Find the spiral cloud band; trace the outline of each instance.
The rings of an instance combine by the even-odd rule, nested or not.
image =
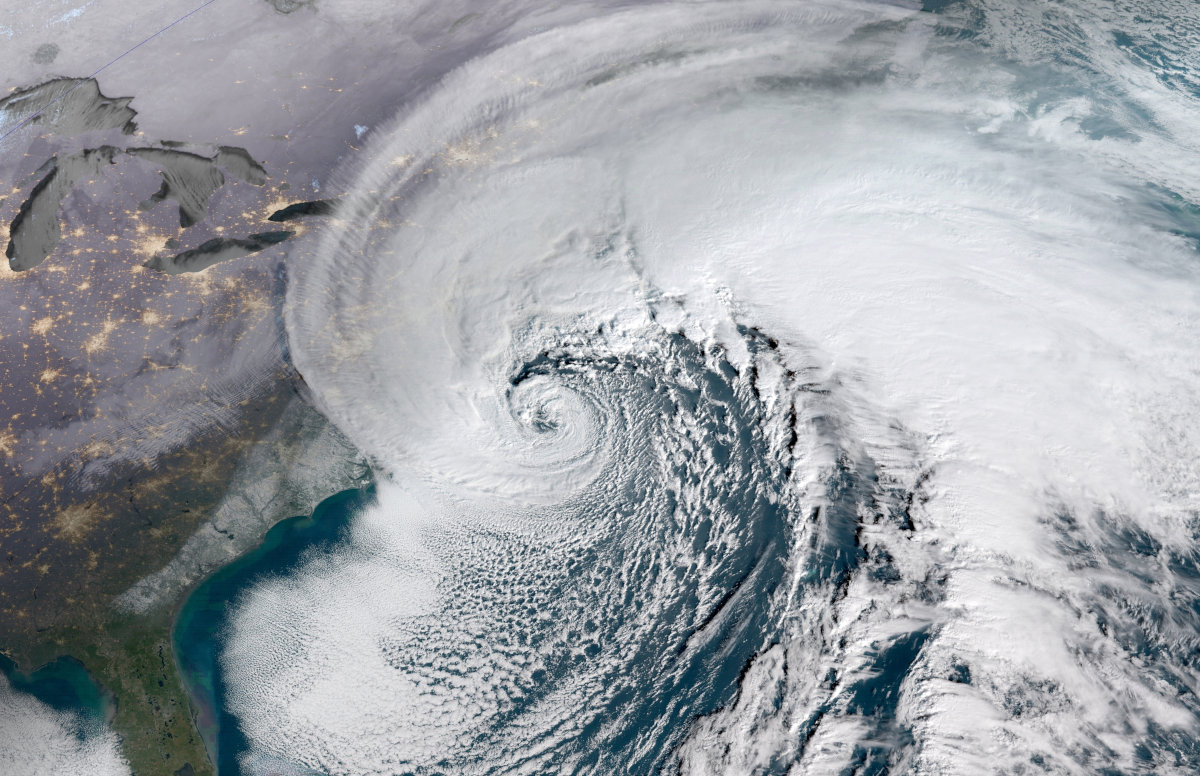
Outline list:
[[[347,178],[338,223],[290,263],[287,322],[292,357],[321,409],[373,459],[386,481],[335,552],[308,558],[294,574],[264,579],[237,604],[222,657],[231,704],[251,745],[244,767],[273,773],[286,763],[321,773],[856,773],[1193,772],[1200,762],[1196,653],[1200,583],[1196,553],[1198,372],[1196,155],[1186,109],[1196,96],[1137,60],[1137,9],[1069,7],[1033,26],[1010,6],[965,3],[936,16],[899,3],[818,2],[663,3],[607,10],[507,39],[457,67],[381,129]],[[1164,62],[1194,74],[1186,52],[1166,51]]]

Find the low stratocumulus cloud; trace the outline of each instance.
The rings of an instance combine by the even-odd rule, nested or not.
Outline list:
[[[86,719],[76,713],[57,711],[30,695],[13,688],[7,679],[0,677],[0,772],[25,776],[57,776],[61,774],[93,774],[97,776],[131,776],[129,766],[119,753],[117,737],[101,723]]]
[[[822,774],[889,764],[900,772],[1191,772],[1200,760],[1194,655],[1200,573],[1195,554],[1199,377],[1194,152],[1185,117],[1195,98],[1151,76],[1113,27],[1138,24],[1133,15],[1064,5],[1054,21],[985,2],[926,14],[901,3],[819,2],[646,4],[532,32],[463,63],[386,126],[372,127],[365,158],[344,174],[338,223],[293,264],[286,319],[293,358],[322,410],[374,461],[386,481],[335,552],[308,557],[292,575],[266,578],[236,603],[222,657],[230,704],[251,744],[245,764],[289,762],[330,774],[588,772],[750,773],[767,767]],[[1053,21],[1066,33],[1038,38]]]

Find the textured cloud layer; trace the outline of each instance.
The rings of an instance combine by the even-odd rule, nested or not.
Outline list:
[[[23,776],[54,776],[67,773],[94,774],[98,776],[129,776],[130,768],[118,752],[118,740],[110,730],[70,713],[58,712],[29,695],[12,689],[7,679],[0,677],[0,772]]]
[[[890,4],[827,3],[656,4],[538,30],[459,67],[376,136],[368,161],[351,170],[341,224],[294,271],[287,318],[294,358],[325,412],[394,479],[334,556],[311,558],[290,577],[266,580],[238,604],[224,657],[231,699],[254,749],[246,763],[286,760],[329,773],[614,771],[615,763],[696,773],[915,770],[922,772],[1189,772],[1198,764],[1196,499],[1198,294],[1191,92],[1154,73],[1128,41],[1160,33],[1118,10],[1063,6],[1061,20],[994,5],[958,5],[937,16]],[[1161,60],[1190,73],[1191,63],[1166,51]]]

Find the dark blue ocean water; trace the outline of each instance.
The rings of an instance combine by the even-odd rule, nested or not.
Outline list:
[[[56,710],[81,714],[85,722],[106,722],[115,710],[112,694],[100,686],[80,662],[68,656],[63,656],[29,673],[20,671],[15,662],[0,654],[0,671],[17,691],[28,693]],[[80,737],[84,737],[84,727],[76,731]]]
[[[181,673],[197,711],[197,725],[220,776],[240,776],[242,772],[237,758],[248,746],[235,718],[225,710],[225,690],[218,664],[221,635],[231,608],[241,594],[266,575],[286,574],[306,553],[327,551],[343,537],[353,515],[374,498],[374,487],[341,492],[321,503],[311,516],[298,517],[283,521],[270,529],[260,547],[219,570],[192,593],[181,610],[174,629],[174,649]]]

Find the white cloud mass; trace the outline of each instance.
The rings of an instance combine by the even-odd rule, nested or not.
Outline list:
[[[249,57],[278,56],[278,71],[361,76],[381,89],[358,113],[313,88],[289,103],[246,89],[194,120],[199,137],[250,126],[251,140],[294,132],[295,180],[320,179],[322,196],[345,198],[336,221],[297,240],[290,262],[286,322],[292,357],[320,407],[379,467],[379,497],[332,552],[310,554],[289,575],[265,577],[233,605],[221,656],[228,701],[251,745],[242,762],[248,773],[773,773],[1195,773],[1200,766],[1198,501],[1200,497],[1200,131],[1200,14],[1193,3],[1072,0],[1047,5],[991,0],[936,3],[775,0],[742,2],[495,4],[483,10],[453,3],[323,2],[284,17],[250,3],[187,26],[195,41],[242,39],[222,51],[177,41],[186,67],[232,79]],[[68,720],[0,687],[0,773],[124,773],[109,734],[75,737]],[[109,72],[119,93],[138,91],[151,129],[166,138],[180,88],[170,78],[139,86],[146,70],[129,59]],[[371,128],[338,178],[324,177],[343,140],[289,126],[293,109]],[[64,34],[61,68],[77,67],[89,36],[122,32],[116,16]],[[42,40],[12,13],[0,19],[30,50]],[[146,14],[185,12],[191,4],[163,1]],[[79,18],[97,18],[116,3],[97,0]],[[327,63],[310,40],[330,41]]]
[[[1161,34],[1133,11],[1105,4],[1056,5],[1056,14],[984,2],[925,14],[903,4],[826,2],[652,4],[534,31],[463,64],[373,136],[368,157],[348,174],[342,224],[297,265],[287,318],[296,361],[328,415],[394,479],[335,559],[313,559],[292,578],[267,580],[240,604],[226,658],[234,704],[256,748],[331,773],[608,771],[652,763],[690,773],[834,773],[889,764],[901,772],[1188,772],[1197,765],[1196,558],[1198,359],[1195,96],[1138,59],[1127,38]],[[681,707],[614,701],[654,644],[688,654],[716,627],[729,661],[754,644],[736,699],[696,686],[719,681],[721,662],[630,691],[676,693]],[[534,677],[556,639],[538,627],[576,631],[601,617],[620,620],[587,658]],[[755,544],[759,564],[724,575],[772,523],[741,497],[749,486],[783,511],[784,559]],[[557,575],[574,551],[598,588]],[[533,601],[523,625],[489,595]],[[640,567],[615,536],[658,547]],[[1195,52],[1171,49],[1162,60],[1193,74]],[[658,395],[671,395],[677,415],[653,419]],[[1198,30],[1194,9],[1179,6],[1167,15]],[[744,584],[767,601],[758,609],[740,600]],[[380,525],[422,526],[389,540]],[[545,590],[575,599],[569,608],[546,601]],[[645,485],[642,506],[622,498]]]
[[[131,776],[129,766],[119,753],[117,737],[103,725],[87,720],[76,714],[57,711],[28,694],[14,689],[6,678],[0,676],[0,772],[22,776],[59,776],[63,774],[87,774],[97,776]]]

